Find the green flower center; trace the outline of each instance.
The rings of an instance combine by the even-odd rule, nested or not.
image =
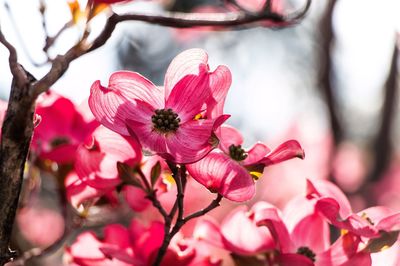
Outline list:
[[[155,114],[151,117],[154,129],[162,133],[164,133],[175,132],[179,127],[180,121],[181,121],[177,113],[173,112],[174,111],[170,108],[166,109],[159,109],[155,110]]]
[[[237,161],[241,161],[247,158],[248,155],[247,154],[243,148],[239,145],[235,146],[237,145],[231,144],[233,145],[229,146],[229,154],[231,158]]]
[[[314,263],[315,261],[316,254],[309,248],[304,246],[303,247],[299,247],[296,253],[307,257],[313,261]]]

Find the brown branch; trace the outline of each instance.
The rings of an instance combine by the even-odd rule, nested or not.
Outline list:
[[[321,70],[319,74],[319,84],[329,112],[330,123],[335,145],[338,145],[341,141],[343,137],[343,127],[339,117],[338,110],[338,105],[337,101],[332,84],[331,72],[332,68],[331,55],[330,51],[333,40],[334,39],[332,25],[332,16],[336,0],[329,0],[326,9],[325,13],[322,18],[320,23],[321,27],[321,50],[319,68]]]

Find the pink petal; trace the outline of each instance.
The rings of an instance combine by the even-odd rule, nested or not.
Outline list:
[[[179,54],[173,59],[168,68],[165,77],[164,85],[165,87],[165,99],[168,99],[171,91],[179,81],[183,78],[188,75],[199,75],[199,65],[207,65],[208,59],[208,55],[204,50],[200,49],[189,49]]]
[[[153,130],[153,126],[147,122],[146,124],[138,122],[134,120],[126,120],[126,124],[129,129],[129,133],[140,142],[144,149],[148,149],[160,155],[160,156],[164,156],[169,153],[167,153],[166,139],[165,135],[157,132],[158,131]]]
[[[290,140],[285,142],[279,146],[275,149],[263,159],[259,162],[267,166],[279,163],[288,160],[292,159],[298,157],[296,158],[304,159],[305,155],[303,150],[299,143],[295,140]]]
[[[185,122],[194,118],[198,114],[202,111],[202,107],[205,103],[207,99],[211,96],[211,91],[209,85],[209,76],[205,69],[200,69],[198,75],[188,75],[184,77],[179,81],[175,85],[166,101],[165,107],[170,108],[179,115],[182,122]],[[203,68],[205,66],[199,66]]]
[[[109,189],[116,186],[120,183],[119,174],[117,168],[117,162],[125,162],[132,166],[140,162],[142,157],[140,145],[136,141],[124,137],[103,127],[99,127],[93,134],[93,138],[94,146],[81,145],[78,149],[75,169],[80,178],[86,183],[91,186],[100,189]]]
[[[125,124],[126,120],[132,118],[139,119],[140,122],[145,122],[141,119],[150,117],[155,109],[163,108],[164,103],[162,90],[143,77],[136,73],[132,72],[117,72],[111,75],[109,83],[109,87],[103,87],[98,80],[91,86],[91,92],[89,98],[89,106],[96,119],[105,126],[123,135],[129,135]],[[146,110],[137,107],[136,101],[146,102],[148,106],[152,106],[150,110]]]
[[[244,141],[243,142],[243,137],[239,131],[235,128],[231,126],[227,125],[222,125],[217,133],[218,138],[220,139],[220,143],[219,148],[224,152],[229,155],[229,148],[232,144],[236,146],[238,145],[242,145]]]
[[[131,246],[131,242],[129,237],[129,233],[128,229],[123,226],[119,224],[108,224],[104,229],[104,237],[103,242],[107,243],[108,244],[116,245],[120,248],[122,249],[127,248]]]
[[[376,227],[377,227],[378,230],[391,231],[400,231],[400,213],[396,213],[386,217],[379,221],[379,222]]]
[[[291,234],[291,239],[296,247],[307,246],[316,253],[326,250],[330,245],[330,232],[328,224],[315,210],[315,201],[308,200],[301,196],[293,199],[286,204],[284,211],[284,220]]]
[[[359,245],[361,241],[359,237],[351,233],[347,233],[339,238],[330,248],[330,249],[322,253],[317,255],[316,260],[316,265],[324,266],[345,265],[372,265],[370,264],[349,264],[354,257],[356,263],[359,259],[362,261],[368,260],[369,254],[364,253],[358,251]],[[365,258],[365,254],[367,255]]]
[[[212,95],[207,101],[207,107],[206,118],[214,118],[223,114],[223,109],[225,101],[226,96],[232,82],[232,76],[230,70],[225,66],[218,66],[216,70],[210,74],[210,86]]]
[[[213,152],[208,155],[196,163],[187,165],[187,168],[190,174],[193,178],[212,192],[217,192],[229,200],[241,202],[251,199],[255,193],[255,187],[254,182],[247,170],[224,154],[216,152]]]
[[[340,207],[336,200],[329,198],[320,198],[315,205],[315,209],[321,213],[321,214],[327,218],[330,223],[339,228],[348,230],[358,235],[368,237],[375,237],[379,235],[378,231],[365,219],[355,214],[352,214],[346,217],[340,217],[339,211]]]
[[[72,172],[65,178],[66,196],[68,201],[76,208],[78,208],[80,204],[84,203],[85,201],[97,199],[106,193],[107,191],[97,189],[89,186],[81,180],[75,172]]]
[[[124,196],[126,201],[131,208],[133,210],[137,212],[141,212],[148,208],[150,204],[150,202],[146,197],[147,194],[141,189],[133,186],[124,186],[122,192]]]
[[[248,213],[246,206],[239,206],[226,216],[221,225],[221,232],[223,236],[223,240],[227,249],[235,253],[243,255],[254,255],[260,252],[268,250],[274,247],[273,240],[267,228],[257,226],[256,223],[251,215],[253,213]]]
[[[247,155],[248,155],[246,159],[241,163],[244,165],[251,165],[256,164],[266,156],[270,151],[270,150],[267,146],[262,143],[259,142],[254,145],[248,150]]]
[[[352,212],[351,206],[346,196],[337,186],[332,183],[325,180],[314,180],[312,181],[307,179],[307,198],[315,198],[317,199],[321,197],[329,197],[334,199],[339,204],[340,208],[339,213],[341,217],[346,217],[353,213]]]
[[[255,212],[254,219],[258,226],[266,226],[269,230],[279,250],[284,253],[291,252],[294,248],[293,244],[286,226],[279,215],[276,208],[263,208]]]
[[[224,247],[220,230],[220,228],[216,221],[214,221],[211,217],[207,217],[201,219],[197,221],[193,234],[193,237],[198,240],[202,240],[213,245],[214,246],[222,248]]]
[[[215,148],[215,146],[210,140],[212,136],[215,126],[215,120],[207,119],[201,119],[199,120],[192,120],[180,125],[180,127],[175,134],[172,134],[166,138],[168,148],[168,152],[172,157],[174,162],[181,163],[192,163],[197,161],[206,156],[209,152]]]
[[[280,266],[295,266],[293,265],[300,266],[312,266],[315,264],[309,258],[303,255],[290,253],[285,253],[287,254],[281,254],[273,261],[275,262]]]

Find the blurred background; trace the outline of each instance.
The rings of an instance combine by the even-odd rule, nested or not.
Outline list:
[[[314,0],[305,18],[299,23],[286,28],[268,28],[259,23],[250,28],[236,28],[227,30],[221,28],[177,29],[155,26],[140,22],[129,22],[119,25],[111,38],[105,46],[73,62],[68,71],[52,88],[79,103],[88,98],[90,85],[97,79],[107,84],[109,75],[116,70],[127,69],[139,72],[158,85],[162,85],[166,68],[173,57],[187,48],[197,47],[205,49],[209,54],[211,70],[221,64],[228,66],[232,72],[233,82],[226,101],[225,112],[232,115],[227,123],[239,128],[245,137],[245,147],[261,141],[273,148],[285,140],[294,138],[300,141],[306,153],[305,161],[296,160],[268,168],[258,182],[256,200],[264,199],[281,207],[296,194],[305,193],[305,179],[328,179],[338,185],[348,196],[355,212],[373,205],[383,205],[400,210],[400,166],[399,141],[400,137],[399,96],[399,56],[400,2],[395,0],[356,0],[352,1]],[[16,46],[19,53],[19,61],[35,76],[40,77],[49,69],[43,49],[45,37],[39,10],[40,1],[15,0],[7,2],[0,0],[0,19],[2,30],[10,42]],[[189,12],[218,12],[222,7],[221,1],[207,1],[165,0],[161,1],[140,1],[112,6],[115,12],[159,12],[163,10]],[[71,13],[66,0],[46,1],[46,17],[48,32],[51,37],[71,19]],[[51,56],[64,52],[76,41],[83,26],[78,23],[65,31],[48,52]],[[0,97],[7,100],[11,81],[6,49],[0,47]],[[303,8],[304,0],[283,2],[282,9],[285,14]],[[106,18],[105,14],[96,17],[92,23],[93,35],[101,30]]]

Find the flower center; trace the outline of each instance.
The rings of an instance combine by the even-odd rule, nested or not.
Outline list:
[[[316,254],[309,248],[304,246],[303,247],[299,247],[296,253],[307,257],[313,261],[314,263],[315,261]]]
[[[247,154],[243,148],[239,145],[237,145],[237,146],[233,144],[229,146],[229,154],[231,158],[237,161],[241,161],[247,158],[248,155]]]
[[[155,114],[153,115],[152,116],[152,121],[154,129],[162,133],[174,132],[179,128],[180,118],[179,118],[177,113],[173,112],[173,110],[169,108],[167,109],[159,109],[155,110]]]

